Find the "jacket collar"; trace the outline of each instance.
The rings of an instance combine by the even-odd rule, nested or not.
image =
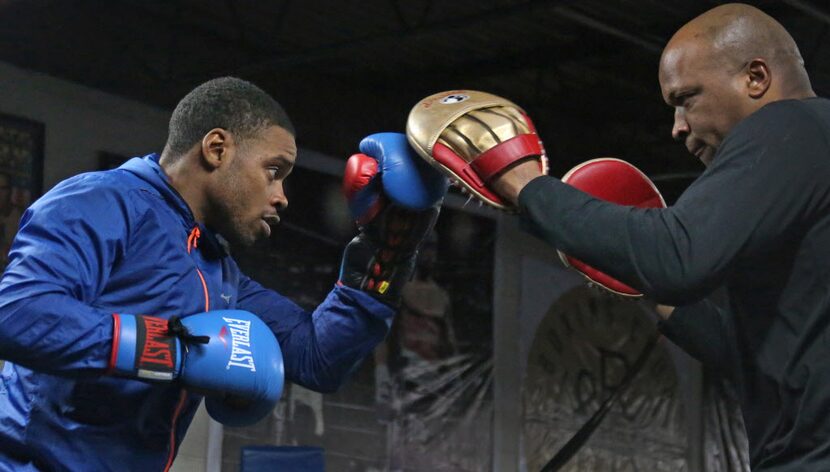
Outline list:
[[[228,254],[227,242],[219,235],[202,224],[196,222],[191,209],[181,195],[171,184],[169,178],[159,164],[160,155],[156,152],[142,157],[136,157],[126,161],[120,168],[135,174],[159,192],[164,199],[182,218],[182,222],[188,233],[195,227],[199,227],[201,237],[199,243],[199,247],[205,256],[223,257]]]

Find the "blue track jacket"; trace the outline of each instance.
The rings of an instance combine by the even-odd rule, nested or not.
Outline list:
[[[111,353],[113,334],[112,313],[143,314],[164,317],[196,314],[215,309],[243,309],[259,315],[275,333],[283,352],[287,380],[323,392],[335,390],[363,358],[385,337],[394,311],[362,292],[338,285],[314,312],[306,312],[294,303],[243,275],[211,231],[197,224],[184,200],[169,184],[154,155],[132,159],[116,170],[82,174],[60,183],[25,211],[0,286],[0,359],[8,359],[0,377],[0,471],[161,471],[169,468],[202,397],[187,392],[177,383],[152,383],[104,375]]]

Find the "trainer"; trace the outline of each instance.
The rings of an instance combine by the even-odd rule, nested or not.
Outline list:
[[[542,173],[536,159],[518,161],[493,178],[493,165],[505,166],[507,147],[499,145],[481,155],[487,160],[464,170],[480,172],[478,179],[520,214],[524,226],[560,250],[631,285],[661,303],[680,306],[661,325],[662,332],[692,354],[735,379],[748,435],[751,465],[754,471],[830,471],[830,101],[815,96],[795,41],[779,23],[756,8],[740,4],[727,4],[714,8],[684,25],[669,41],[660,59],[659,80],[665,102],[675,110],[672,136],[706,165],[706,170],[669,209],[642,209],[613,205],[594,198]],[[729,303],[718,305],[708,299],[718,288],[724,288]],[[454,162],[434,152],[427,160]],[[455,179],[472,180],[459,173],[446,172]],[[467,142],[486,142],[468,137]]]

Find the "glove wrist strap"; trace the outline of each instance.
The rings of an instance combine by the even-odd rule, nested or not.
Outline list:
[[[153,380],[170,381],[177,377],[181,358],[179,338],[170,334],[168,321],[162,318],[139,315],[113,314],[114,329],[112,355],[110,361],[110,371],[119,374],[142,379]]]
[[[379,247],[363,232],[353,239],[346,248],[340,275],[340,283],[347,286],[366,292],[388,305],[395,307],[400,306],[400,292],[403,285],[411,278],[415,264],[415,253],[411,253],[405,257],[401,253],[397,253],[388,248]]]
[[[347,246],[341,271],[341,283],[365,291],[387,304],[397,308],[400,303],[400,293],[404,284],[409,281],[414,271],[417,249],[425,236],[432,228],[439,212],[439,207],[416,211],[389,204],[373,222],[361,227],[361,233]]]

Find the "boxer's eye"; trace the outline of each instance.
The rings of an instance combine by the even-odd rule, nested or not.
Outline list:
[[[275,180],[279,174],[279,167],[272,166],[267,169],[270,180]]]

